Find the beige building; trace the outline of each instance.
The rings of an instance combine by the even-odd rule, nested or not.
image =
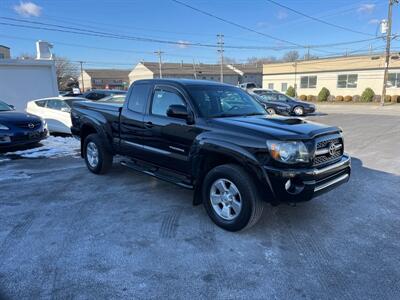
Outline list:
[[[79,76],[79,86],[82,91],[93,89],[117,89],[124,90],[129,87],[129,76],[130,70],[110,69],[85,69],[83,72],[83,76]]]
[[[3,45],[0,45],[0,59],[9,59],[11,58],[10,53],[10,48]]]
[[[216,81],[220,81],[220,65],[216,64],[199,64],[177,63],[163,63],[161,68],[162,78],[175,78],[198,79]],[[136,80],[145,79],[160,78],[160,71],[159,64],[155,62],[141,62],[130,72],[129,77],[130,84]],[[224,82],[229,84],[236,85],[240,82],[241,75],[232,68],[225,65],[223,69],[224,78]]]
[[[384,55],[369,56],[357,56],[330,58],[305,61],[299,61],[296,63],[284,63],[264,64],[263,69],[263,88],[274,89],[280,91],[285,92],[289,86],[297,86],[297,95],[317,95],[323,87],[327,87],[332,95],[350,96],[359,95],[368,87],[374,90],[375,94],[380,95],[382,91],[384,68]],[[400,58],[393,53],[390,64],[389,79],[387,95],[400,95]]]

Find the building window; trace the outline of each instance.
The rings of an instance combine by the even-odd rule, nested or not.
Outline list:
[[[274,83],[268,83],[268,89],[273,90],[274,88]]]
[[[357,88],[358,75],[356,74],[344,74],[342,75],[338,75],[337,80],[337,88]]]
[[[94,84],[99,85],[100,85],[104,82],[100,79],[94,79],[93,82],[94,80]]]
[[[281,90],[282,92],[286,92],[288,87],[287,88],[287,83],[281,83]]]
[[[300,80],[300,87],[303,88],[316,88],[317,82],[317,76],[302,76]]]
[[[0,59],[4,59],[5,57],[6,56],[2,53],[0,53]]]
[[[388,77],[387,87],[398,88],[400,87],[400,73],[390,73],[389,72]]]

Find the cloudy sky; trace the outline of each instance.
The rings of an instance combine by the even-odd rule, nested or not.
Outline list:
[[[359,32],[351,32],[332,27],[309,19],[265,0],[179,0],[203,11],[251,29],[253,32],[227,23],[169,0],[40,0],[24,1],[2,0],[0,4],[0,43],[10,47],[14,56],[24,53],[35,53],[34,41],[39,39],[51,42],[54,46],[53,52],[58,55],[89,62],[92,67],[107,67],[128,68],[141,60],[157,60],[154,51],[161,49],[164,53],[164,61],[217,62],[217,49],[210,47],[196,47],[190,44],[197,43],[212,45],[216,44],[216,34],[221,33],[225,34],[225,45],[238,48],[226,48],[225,55],[242,61],[250,56],[281,56],[291,45],[317,45],[370,39],[375,37],[381,20],[387,17],[387,0],[358,1],[348,0],[323,1],[315,0],[276,0],[280,3],[309,15]],[[322,56],[355,51],[367,51],[370,43],[375,50],[383,51],[384,40],[377,39],[350,45],[333,46],[310,50],[313,54]],[[399,9],[395,9],[394,18],[394,33],[399,32]],[[142,38],[176,42],[176,44],[167,44],[138,40],[137,37]],[[237,49],[247,46],[265,48],[275,47],[279,49]],[[117,35],[124,38],[106,38],[103,33]],[[268,36],[290,42],[291,44],[273,39]],[[400,46],[395,40],[394,47]]]

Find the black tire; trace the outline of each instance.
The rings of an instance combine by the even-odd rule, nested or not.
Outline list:
[[[260,218],[262,214],[264,206],[264,202],[260,199],[258,191],[253,181],[247,172],[240,166],[233,164],[227,164],[225,165],[218,166],[209,171],[204,180],[202,188],[203,204],[209,216],[216,225],[226,230],[235,232],[252,227]],[[217,214],[211,202],[210,196],[212,185],[219,179],[227,179],[233,183],[239,190],[241,198],[241,212],[232,220],[226,220]]]
[[[89,134],[84,141],[84,145],[83,149],[84,153],[84,158],[88,169],[92,172],[96,174],[104,174],[111,168],[113,161],[113,155],[104,144],[104,143],[98,134]],[[92,165],[89,161],[87,153],[88,153],[88,147],[89,143],[93,143],[97,147],[98,153],[98,162],[96,165]]]
[[[299,116],[303,116],[304,114],[304,108],[301,106],[297,106],[293,108],[293,111],[294,115]]]
[[[271,115],[275,115],[276,114],[276,110],[274,108],[270,107],[269,107],[266,109],[269,114]]]

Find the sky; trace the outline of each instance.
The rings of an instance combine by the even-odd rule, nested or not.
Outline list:
[[[387,17],[388,0],[275,0],[279,3],[308,15],[360,32],[351,32],[311,20],[266,0],[178,0],[196,8],[239,25],[235,26],[194,10],[170,0],[30,0],[26,1],[0,0],[0,44],[10,47],[13,57],[25,53],[35,53],[35,40],[44,40],[53,44],[53,52],[56,56],[69,58],[74,61],[84,61],[87,68],[119,68],[130,69],[140,61],[157,61],[158,57],[154,52],[160,49],[163,53],[162,58],[164,62],[176,62],[217,63],[219,55],[215,47],[200,47],[188,44],[200,43],[214,46],[217,42],[217,34],[224,34],[225,56],[233,58],[242,63],[249,57],[264,57],[271,56],[280,57],[292,47],[302,53],[306,51],[305,45],[323,45],[342,42],[363,41],[355,44],[310,48],[311,54],[321,57],[350,53],[368,52],[370,47],[375,51],[383,51],[385,43],[383,39],[374,39],[379,31],[379,22]],[[3,23],[49,28],[48,25],[28,22],[38,22],[56,25],[53,29],[62,30],[71,30],[64,27],[74,27],[76,31],[90,33],[98,36],[82,35],[63,32],[55,32],[38,29],[13,27]],[[393,33],[399,32],[399,5],[394,7],[393,21]],[[175,44],[139,41],[137,37],[175,42]],[[104,33],[111,33],[125,39],[104,37]],[[393,48],[400,47],[399,40],[393,40]]]

